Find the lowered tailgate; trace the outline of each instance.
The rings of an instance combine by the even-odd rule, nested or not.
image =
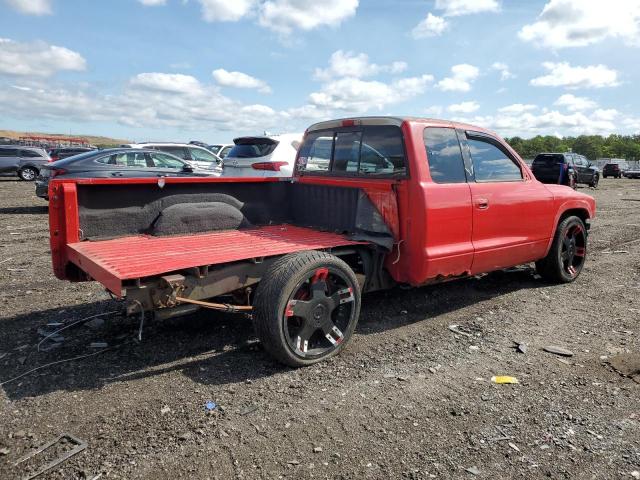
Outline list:
[[[75,242],[67,245],[67,252],[69,260],[116,295],[123,295],[123,281],[150,277],[190,268],[221,264],[250,259],[267,257],[302,251],[361,244],[340,234],[318,231],[313,229],[286,225],[272,225],[241,230],[232,230],[190,235],[159,237],[141,235],[124,237],[110,240]]]

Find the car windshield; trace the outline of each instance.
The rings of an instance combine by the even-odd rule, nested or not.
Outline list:
[[[277,143],[271,140],[264,140],[256,139],[247,141],[244,140],[232,147],[227,156],[233,158],[254,158],[267,156],[275,150]]]
[[[221,146],[219,145],[209,145],[208,149],[215,154],[218,154],[221,148]]]

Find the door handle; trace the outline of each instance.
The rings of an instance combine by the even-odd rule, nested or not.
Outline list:
[[[477,208],[481,210],[485,210],[489,208],[489,203],[487,199],[483,198],[479,198],[476,202]]]
[[[111,175],[115,177],[121,177],[124,175],[120,172],[113,172]]]

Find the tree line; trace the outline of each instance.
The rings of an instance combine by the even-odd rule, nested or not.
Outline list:
[[[595,135],[586,135],[574,137],[537,136],[529,139],[524,139],[518,136],[505,139],[513,149],[517,151],[523,159],[532,159],[540,152],[567,152],[571,151],[583,155],[593,162],[599,158],[622,158],[628,160],[640,160],[640,135],[619,135],[613,134],[606,137]]]

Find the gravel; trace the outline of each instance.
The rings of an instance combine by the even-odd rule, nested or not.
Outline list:
[[[640,352],[640,245],[639,204],[619,199],[640,196],[640,181],[604,179],[597,190],[580,189],[598,199],[598,217],[593,223],[588,262],[578,282],[563,286],[544,285],[528,266],[428,288],[385,292],[365,296],[357,333],[341,356],[299,371],[278,365],[261,350],[247,318],[208,312],[146,325],[142,343],[136,340],[138,322],[107,315],[103,321],[67,329],[58,348],[37,352],[38,329],[55,322],[71,322],[121,307],[96,283],[69,283],[56,280],[51,272],[46,204],[34,196],[32,184],[0,178],[0,382],[47,363],[73,357],[85,357],[44,368],[0,387],[0,478],[19,478],[43,465],[36,460],[14,467],[17,458],[66,431],[88,442],[88,448],[47,474],[48,479],[85,479],[100,475],[108,479],[397,478],[638,478],[640,467],[640,385],[612,368],[610,359]],[[575,355],[563,358],[542,351],[548,345],[560,345]],[[518,385],[491,384],[492,376],[516,376]],[[514,339],[529,347],[525,355],[514,349]],[[90,349],[91,342],[108,342],[109,349]],[[217,404],[214,410],[202,408],[209,400]]]

